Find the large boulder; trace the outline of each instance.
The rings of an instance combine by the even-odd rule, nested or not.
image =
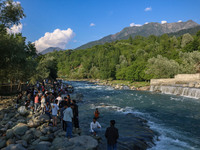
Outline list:
[[[71,146],[73,146],[73,143],[69,142],[67,138],[64,138],[58,137],[54,139],[52,143],[52,145],[50,149],[50,150],[61,149],[65,149]]]
[[[90,136],[82,135],[84,136],[79,136],[69,139],[69,141],[77,145],[82,145],[82,146],[86,148],[84,149],[93,149],[97,148],[98,144],[97,140],[96,140]]]
[[[29,112],[26,108],[25,106],[20,106],[18,109],[19,114],[23,116],[27,115]]]
[[[16,135],[17,135],[21,136],[25,134],[25,133],[28,129],[28,126],[26,124],[20,123],[18,124],[11,129],[13,129],[13,133]]]

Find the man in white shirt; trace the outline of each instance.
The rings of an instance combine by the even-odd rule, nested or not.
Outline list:
[[[55,100],[55,104],[54,102],[52,106],[52,111],[53,123],[53,127],[56,126],[57,126],[57,115],[59,108],[57,104],[58,104],[58,100]]]
[[[58,107],[59,105],[62,100],[61,94],[60,93],[56,99],[58,100]]]
[[[98,121],[95,120],[97,120],[94,116],[93,120],[94,121],[90,123],[90,131],[95,137],[96,135],[101,127],[101,126]]]
[[[63,111],[63,115],[64,115],[63,119],[65,122],[67,127],[66,132],[66,137],[68,138],[72,138],[72,123],[73,113],[71,108],[69,104],[68,104],[64,107],[67,108]]]

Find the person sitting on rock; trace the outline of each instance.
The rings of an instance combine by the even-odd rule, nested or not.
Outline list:
[[[57,104],[58,104],[58,100],[55,100],[55,102],[52,106],[52,110],[53,124],[53,128],[55,126],[56,128],[57,124],[57,116],[59,108]]]
[[[100,127],[101,129],[101,126],[95,117],[94,117],[92,122],[90,124],[90,132],[95,136],[97,136],[97,132],[98,134]]]

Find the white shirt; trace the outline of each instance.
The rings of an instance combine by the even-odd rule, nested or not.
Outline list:
[[[45,99],[44,96],[41,100],[41,107],[44,107],[45,103]]]
[[[59,103],[62,101],[62,97],[58,96],[56,99],[58,100],[58,105],[59,107]]]
[[[100,129],[101,127],[101,126],[97,120],[94,124],[93,120],[90,125],[90,132],[94,132],[93,128],[94,129],[95,129],[99,127]]]
[[[55,115],[57,116],[57,112],[59,109],[58,105],[54,103],[52,106],[52,115],[56,116]]]

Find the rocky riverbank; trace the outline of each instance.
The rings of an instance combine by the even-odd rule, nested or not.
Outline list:
[[[129,81],[117,80],[108,80],[92,79],[79,79],[81,80],[75,79],[69,79],[69,81],[86,81],[94,83],[97,85],[111,86],[112,87],[115,89],[126,90],[132,90],[145,91],[149,91],[150,89],[150,83],[148,82],[136,82],[130,83]]]
[[[15,102],[11,99],[2,99],[0,102],[0,121],[1,119],[0,126],[0,149],[5,150],[16,150],[14,149],[23,150],[43,150],[68,149],[77,150],[96,149],[98,146],[98,141],[91,136],[83,135],[80,136],[80,131],[74,131],[74,137],[70,139],[65,138],[66,132],[61,129],[61,124],[58,118],[58,127],[53,127],[48,125],[50,119],[45,114],[43,115],[39,112],[34,114],[30,111],[24,110],[22,105],[19,109],[15,109]]]

